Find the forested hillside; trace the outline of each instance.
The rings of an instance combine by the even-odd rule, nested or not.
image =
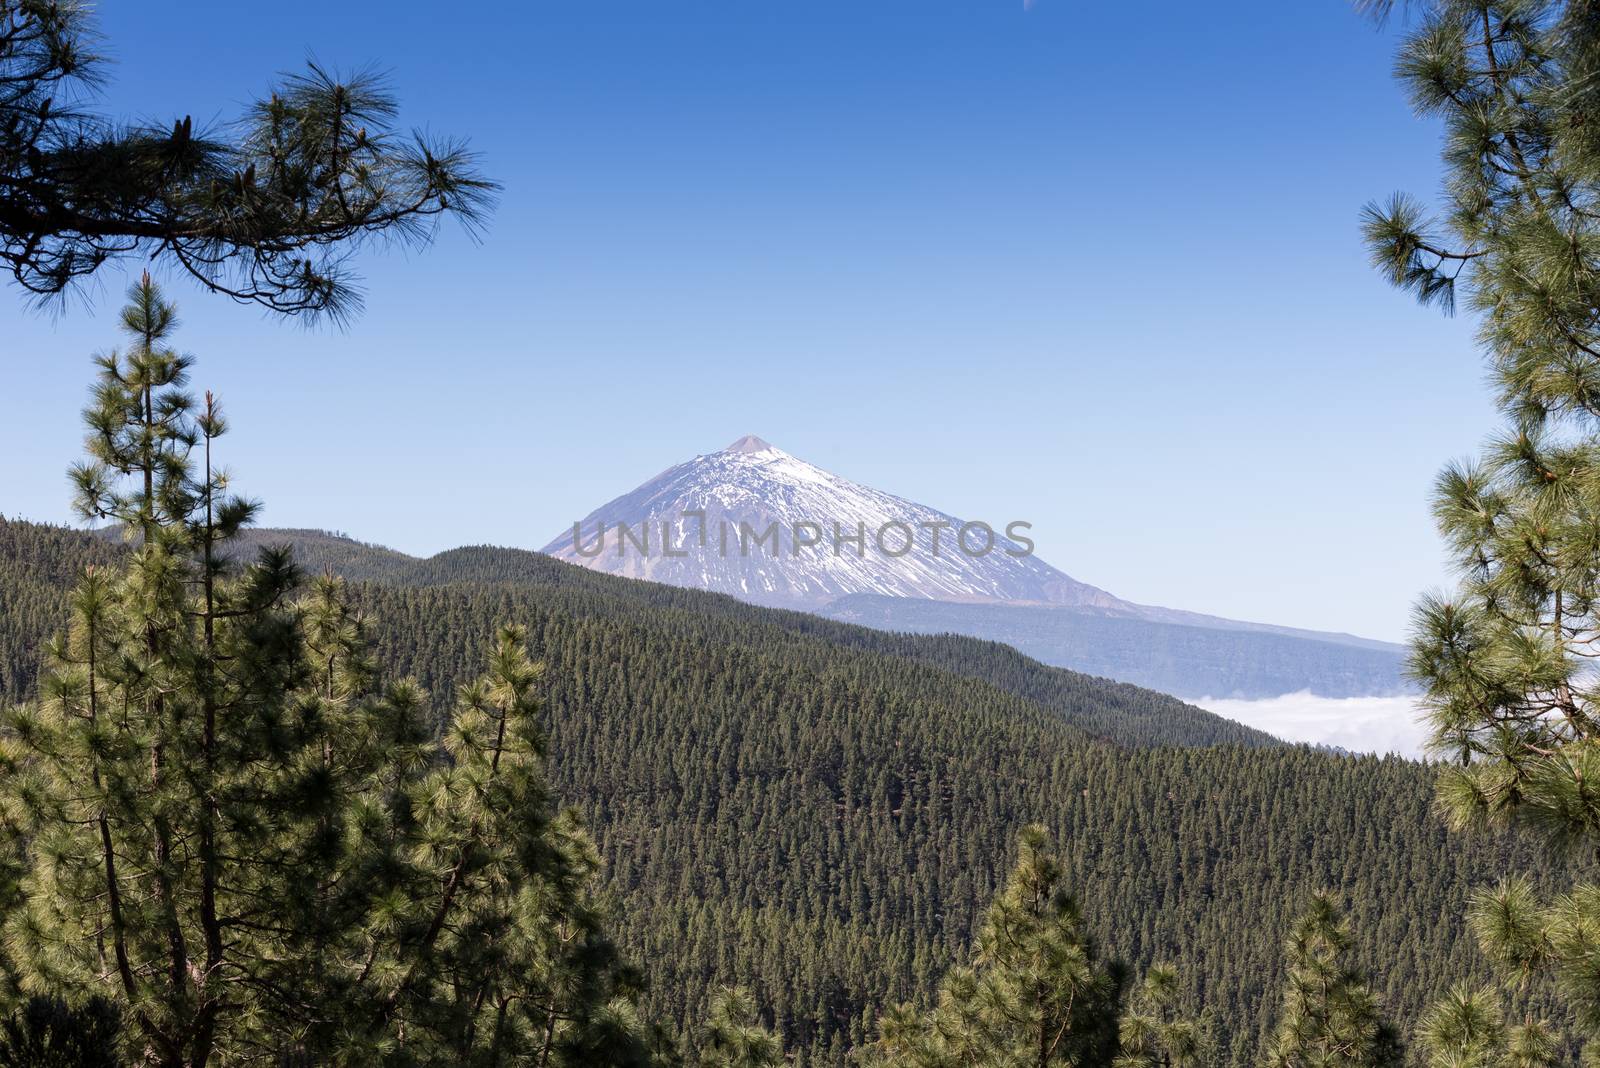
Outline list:
[[[1161,693],[1042,665],[1003,644],[953,635],[924,636],[890,633],[822,619],[813,614],[756,607],[721,595],[598,574],[530,551],[488,546],[461,547],[422,560],[319,531],[263,529],[246,532],[240,539],[244,546],[292,545],[299,563],[309,574],[334,573],[354,582],[365,580],[391,587],[429,587],[456,585],[539,590],[540,605],[561,605],[574,615],[629,620],[642,611],[675,633],[701,641],[761,650],[800,643],[808,657],[833,656],[841,648],[925,664],[1028,700],[1089,733],[1125,744],[1278,744],[1269,735],[1199,709]],[[417,668],[425,683],[453,682],[479,652],[474,648],[458,648],[458,660],[446,673],[431,675],[431,664]],[[526,610],[508,601],[499,611],[514,613]]]
[[[474,672],[497,621],[526,622],[533,651],[547,662],[550,779],[559,796],[582,810],[601,848],[619,908],[617,936],[650,978],[649,1009],[670,1022],[702,1018],[709,993],[723,982],[750,985],[804,1064],[842,1065],[885,1003],[928,992],[968,937],[1007,866],[1016,830],[1037,819],[1059,835],[1069,878],[1107,952],[1133,961],[1174,960],[1188,1006],[1212,1011],[1224,1058],[1239,1065],[1255,1059],[1282,979],[1280,947],[1290,919],[1313,889],[1329,887],[1349,901],[1360,964],[1372,971],[1397,1020],[1412,1021],[1448,981],[1481,970],[1460,918],[1468,889],[1515,865],[1538,870],[1541,861],[1492,838],[1450,838],[1430,812],[1433,771],[1408,761],[1345,757],[1285,746],[1163,696],[1037,665],[1004,647],[960,638],[898,637],[702,594],[603,577],[531,554],[467,548],[422,562],[323,536],[299,539],[308,570],[329,566],[368,580],[355,594],[374,620],[380,661],[416,675],[442,710],[455,684]],[[58,617],[65,580],[77,566],[117,551],[105,541],[58,529],[0,522],[0,627],[8,700],[20,695],[42,634]]]
[[[40,667],[40,642],[64,626],[64,594],[84,567],[112,562],[118,555],[118,545],[105,539],[89,538],[70,530],[8,520],[0,516],[0,700],[13,701],[29,691]]]
[[[1329,697],[1403,693],[1408,689],[1399,647],[1353,639],[1340,643],[1333,636],[1241,624],[1231,629],[1207,624],[1204,617],[1168,612],[1169,618],[1139,618],[1089,606],[1002,605],[854,593],[815,608],[817,614],[833,620],[894,633],[957,634],[1003,643],[1041,662],[1186,697],[1273,697],[1303,689]],[[484,546],[460,548],[424,560],[324,532],[307,530],[263,530],[246,533],[244,541],[257,545],[290,540],[309,570],[408,585],[471,581],[501,582],[582,583],[584,578],[543,553]],[[831,640],[860,641],[864,632],[854,627],[829,631]],[[673,588],[656,584],[647,595],[658,602]]]

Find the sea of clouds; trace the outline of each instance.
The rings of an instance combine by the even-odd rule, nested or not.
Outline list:
[[[1421,757],[1427,733],[1415,697],[1392,697],[1327,698],[1300,691],[1274,698],[1251,700],[1202,698],[1191,702],[1207,710],[1290,741],[1336,746],[1355,752]]]

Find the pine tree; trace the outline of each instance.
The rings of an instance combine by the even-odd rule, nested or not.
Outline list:
[[[1449,466],[1438,479],[1435,513],[1465,581],[1454,596],[1427,599],[1418,607],[1413,665],[1427,687],[1436,749],[1462,764],[1445,779],[1445,800],[1458,825],[1516,812],[1566,836],[1600,827],[1586,812],[1581,772],[1596,737],[1595,683],[1582,670],[1595,637],[1600,553],[1600,272],[1600,127],[1588,120],[1600,103],[1600,25],[1586,4],[1541,0],[1435,0],[1401,50],[1398,69],[1420,112],[1442,118],[1447,131],[1447,235],[1436,234],[1420,206],[1404,197],[1367,209],[1365,229],[1376,261],[1392,282],[1452,307],[1459,287],[1481,317],[1480,341],[1487,353],[1508,427],[1478,462]]]
[[[1119,1025],[1120,1051],[1113,1068],[1198,1068],[1207,1063],[1210,1050],[1206,1035],[1200,1023],[1180,1016],[1176,1008],[1178,974],[1171,966],[1157,965],[1148,972],[1121,1018]]]
[[[1363,977],[1346,963],[1351,941],[1347,926],[1330,895],[1317,894],[1295,927],[1286,945],[1289,973],[1276,1031],[1264,1061],[1267,1068],[1396,1068],[1404,1062],[1398,1036],[1382,1016],[1380,1004]]]
[[[501,627],[486,676],[463,688],[443,746],[448,759],[412,787],[405,809],[415,824],[411,861],[426,877],[410,883],[408,897],[384,903],[384,921],[407,933],[367,958],[380,990],[379,1011],[387,1029],[426,1034],[427,1041],[407,1044],[404,1061],[391,1053],[384,1063],[488,1065],[536,1063],[609,1065],[618,1068],[651,1063],[649,1039],[633,1016],[630,995],[637,992],[637,980],[603,930],[606,912],[595,887],[600,861],[574,812],[552,813],[542,771],[544,740],[537,722],[537,690],[544,668],[528,658],[524,628]]]
[[[1600,640],[1600,121],[1600,26],[1592,4],[1575,0],[1431,0],[1401,50],[1397,69],[1419,112],[1442,119],[1446,131],[1444,224],[1435,224],[1415,201],[1402,197],[1366,210],[1366,232],[1377,264],[1392,282],[1448,309],[1461,302],[1475,311],[1506,426],[1476,461],[1448,466],[1438,479],[1433,510],[1462,578],[1458,591],[1425,599],[1416,610],[1411,666],[1426,688],[1435,751],[1450,760],[1440,778],[1439,805],[1456,829],[1515,822],[1557,847],[1592,845],[1600,836],[1600,682],[1590,668]],[[1525,882],[1502,886],[1496,907],[1478,909],[1480,936],[1493,957],[1517,964],[1507,978],[1520,982],[1523,967],[1551,972],[1591,1036],[1600,1032],[1600,980],[1571,964],[1600,918],[1600,893],[1581,886],[1548,910],[1538,906]],[[1538,931],[1548,944],[1531,953],[1522,938]]]
[[[747,991],[735,988],[721,990],[713,1000],[701,1044],[699,1062],[700,1068],[774,1068],[783,1063],[783,1051],[779,1039],[761,1025],[754,1001]]]
[[[543,745],[535,717],[541,669],[528,658],[521,629],[501,627],[482,680],[462,688],[455,718],[442,743],[435,741],[426,697],[412,681],[387,682],[368,649],[365,621],[338,580],[325,576],[305,591],[286,548],[267,548],[243,567],[233,545],[257,507],[232,495],[213,448],[227,427],[212,396],[201,406],[183,389],[192,362],[169,347],[177,316],[147,276],[133,287],[122,321],[132,346],[102,358],[88,419],[90,461],[73,470],[83,514],[117,523],[135,542],[125,566],[87,570],[71,597],[71,630],[55,645],[39,701],[11,710],[0,729],[0,811],[24,851],[19,905],[5,919],[6,948],[27,992],[75,1001],[102,996],[121,1006],[131,1052],[145,1063],[172,1068],[288,1059],[320,1064],[623,1065],[648,1063],[647,1033],[630,1005],[637,983],[605,935],[595,853],[572,815],[554,813],[544,782]]]
[[[1466,984],[1457,984],[1429,1010],[1418,1028],[1418,1039],[1430,1068],[1552,1068],[1562,1062],[1562,1050],[1546,1022],[1530,1019],[1519,1025],[1506,1026],[1494,993],[1487,988],[1475,989]]]
[[[1003,890],[992,905],[977,941],[973,964],[951,970],[941,984],[935,1009],[920,1015],[910,1005],[893,1008],[880,1022],[880,1038],[869,1062],[887,1068],[942,1068],[966,1065],[1006,1068],[1109,1065],[1118,1053],[1118,1009],[1124,983],[1122,968],[1101,962],[1075,902],[1063,888],[1060,863],[1051,855],[1048,834],[1034,825],[1021,832],[1018,860]]]
[[[242,122],[207,133],[185,116],[167,127],[121,127],[79,105],[103,81],[104,63],[89,4],[76,0],[0,0],[0,262],[26,291],[42,299],[60,295],[113,259],[139,252],[171,263],[214,291],[285,313],[349,315],[358,300],[343,262],[359,245],[377,238],[425,244],[439,218],[451,215],[472,229],[482,221],[496,187],[476,173],[473,156],[461,144],[395,135],[395,102],[381,80],[367,75],[340,81],[313,64],[304,76],[287,78],[250,105]]]

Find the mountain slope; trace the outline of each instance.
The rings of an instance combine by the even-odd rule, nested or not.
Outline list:
[[[309,573],[329,571],[354,579],[391,586],[422,587],[463,584],[536,588],[544,596],[624,606],[620,611],[689,613],[689,618],[714,617],[725,622],[715,640],[752,648],[810,641],[918,662],[964,678],[976,679],[1038,704],[1096,736],[1127,745],[1280,745],[1275,738],[1149,689],[1040,664],[1005,644],[949,634],[917,635],[885,632],[800,612],[765,609],[725,596],[649,582],[636,582],[568,565],[539,552],[487,546],[462,547],[421,559],[326,532],[270,528],[248,531],[241,541],[246,550],[266,544],[290,544],[301,567]]]
[[[1388,696],[1407,692],[1401,647],[1354,636],[1240,621],[1131,602],[1069,576],[1030,553],[1031,546],[988,528],[824,471],[751,435],[722,450],[686,461],[598,508],[543,549],[559,559],[610,574],[729,594],[752,603],[801,609],[882,629],[923,633],[948,632],[1013,644],[1046,663],[1158,688],[1189,698],[1265,698],[1304,690],[1323,697]]]
[[[722,450],[675,466],[631,492],[602,506],[542,550],[560,559],[613,574],[726,593],[759,604],[799,608],[820,606],[842,595],[865,592],[946,600],[1021,601],[1114,607],[1124,604],[1110,594],[1075,580],[1022,551],[1023,544],[973,528],[966,534],[971,553],[959,549],[962,521],[931,508],[853,482],[804,462],[751,435]],[[625,526],[637,541],[624,541],[617,524]],[[776,541],[756,541],[770,529]],[[915,548],[902,553],[909,536]]]
[[[1402,693],[1407,686],[1400,654],[1376,642],[1369,646],[1295,637],[1271,630],[1228,630],[1212,626],[1188,625],[1050,606],[954,604],[923,599],[856,595],[842,597],[817,611],[828,618],[888,630],[919,634],[962,634],[1002,642],[1039,661],[1093,675],[1115,678],[1186,698],[1260,699],[1306,690],[1324,697],[1339,698]]]

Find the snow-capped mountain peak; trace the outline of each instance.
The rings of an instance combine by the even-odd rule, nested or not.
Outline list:
[[[1261,697],[1301,691],[1340,699],[1404,693],[1400,648],[1347,635],[1314,632],[1132,603],[1068,576],[1031,554],[1026,524],[1010,529],[1009,516],[970,521],[843,478],[748,434],[718,452],[695,456],[597,509],[549,543],[543,551],[582,566],[623,576],[724,593],[755,603],[812,611],[830,618],[896,631],[968,634],[1013,645],[1043,661],[1193,697]]]
[[[1006,519],[969,521],[845,479],[790,454],[751,433],[720,450],[682,463],[601,507],[549,543],[544,551],[565,560],[615,574],[726,593],[754,602],[803,608],[820,606],[847,594],[865,593],[955,601],[1067,604],[1116,608],[1125,602],[1073,579],[1033,556],[1026,525]]]

